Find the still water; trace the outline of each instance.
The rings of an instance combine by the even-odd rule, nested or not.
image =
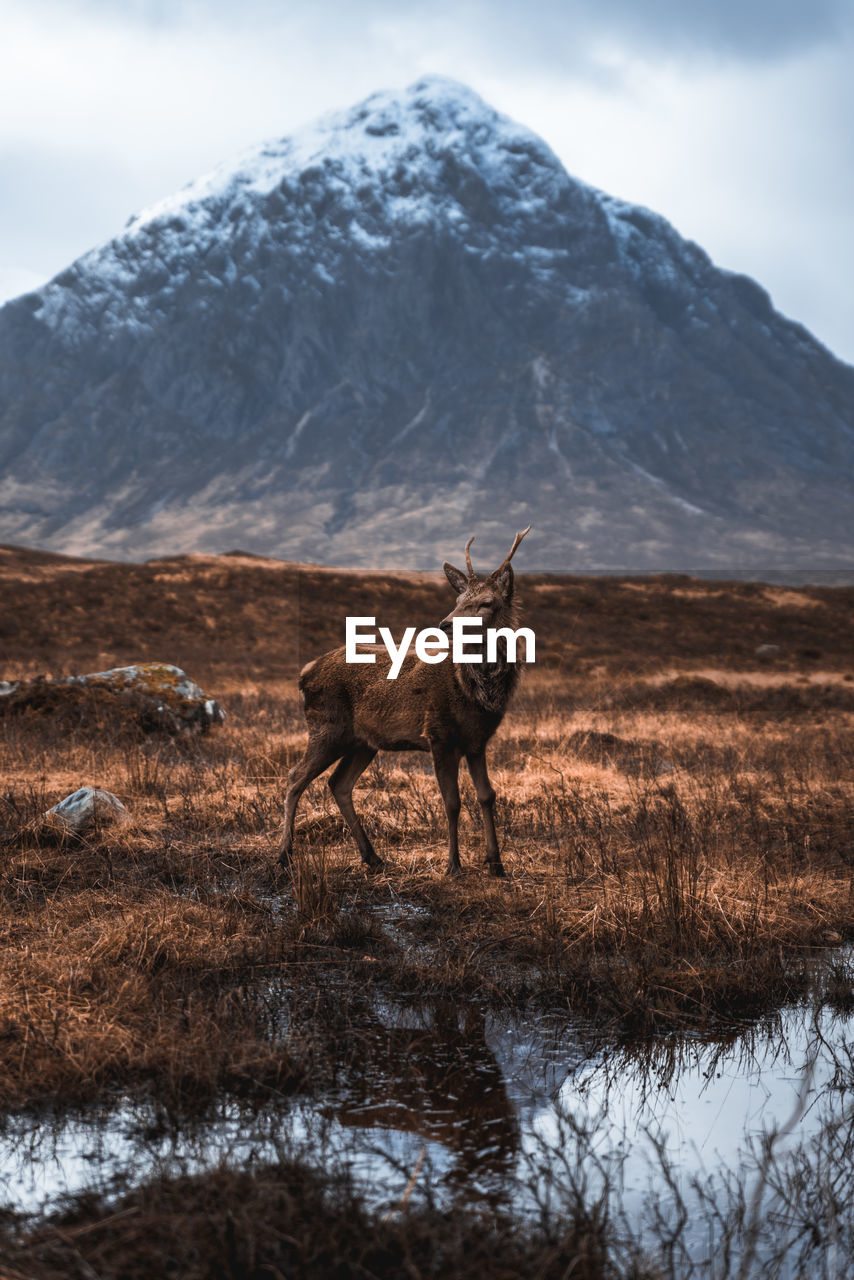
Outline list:
[[[222,1162],[242,1166],[295,1156],[348,1168],[373,1202],[393,1210],[408,1187],[414,1199],[482,1201],[524,1213],[563,1213],[567,1206],[596,1203],[640,1245],[656,1251],[668,1233],[678,1240],[679,1274],[753,1274],[752,1261],[767,1275],[849,1275],[841,1243],[849,1232],[854,1178],[849,1144],[854,1095],[854,1020],[825,1008],[817,1013],[796,1007],[713,1043],[671,1036],[631,1049],[590,1050],[581,1030],[542,1016],[506,1017],[439,1006],[426,1014],[379,1001],[356,1029],[360,1047],[322,1098],[283,1101],[260,1112],[226,1100],[204,1123],[173,1125],[152,1105],[119,1101],[112,1110],[59,1117],[16,1116],[0,1130],[0,1199],[15,1210],[38,1213],[83,1190],[117,1193],[154,1176],[197,1172]],[[805,1271],[794,1260],[822,1216],[823,1242]],[[722,1247],[732,1237],[733,1258]]]

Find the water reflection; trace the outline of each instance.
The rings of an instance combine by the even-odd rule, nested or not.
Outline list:
[[[437,1001],[427,1013],[418,1013],[416,1026],[389,1025],[377,1016],[355,1027],[360,1051],[348,1065],[345,1098],[329,1113],[344,1127],[366,1130],[385,1129],[416,1135],[429,1144],[438,1143],[453,1157],[443,1176],[449,1186],[471,1187],[474,1180],[495,1187],[508,1180],[517,1168],[521,1136],[519,1117],[508,1093],[504,1072],[486,1038],[487,1018],[483,1011],[473,1006],[460,1014],[454,1005]]]
[[[346,1165],[376,1204],[393,1206],[412,1182],[414,1197],[484,1196],[528,1213],[597,1201],[640,1238],[670,1239],[671,1256],[678,1247],[683,1269],[721,1276],[739,1251],[752,1250],[766,1259],[794,1256],[812,1237],[842,1240],[854,1191],[851,1091],[854,1078],[852,1019],[831,1010],[792,1010],[713,1043],[673,1036],[640,1047],[591,1052],[579,1030],[543,1017],[503,1018],[437,1001],[428,1009],[410,1010],[363,994],[345,1012],[337,1073],[321,1096],[250,1110],[228,1100],[202,1123],[172,1123],[151,1105],[119,1104],[110,1112],[55,1119],[21,1116],[8,1119],[0,1136],[0,1191],[13,1208],[35,1211],[66,1193],[95,1188],[115,1193],[156,1176],[197,1172],[224,1161],[241,1167],[291,1156]],[[293,999],[286,1034],[307,1036],[312,1008]]]
[[[797,1109],[798,1119],[787,1139],[790,1144],[816,1132],[846,1105],[844,1093],[851,1083],[850,1020],[827,1009],[816,1012],[795,1008],[750,1028],[724,1042],[705,1043],[687,1038],[673,1038],[605,1056],[585,1066],[560,1095],[565,1109],[597,1116],[632,1153],[627,1170],[630,1179],[642,1184],[651,1137],[661,1149],[686,1181],[721,1167],[737,1167],[748,1140],[782,1130]]]

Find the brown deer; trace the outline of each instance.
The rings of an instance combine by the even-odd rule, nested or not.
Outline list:
[[[390,659],[386,649],[374,645],[365,651],[376,653],[376,663],[355,665],[346,661],[344,647],[329,652],[304,666],[299,678],[310,739],[304,756],[289,773],[284,810],[284,835],[280,859],[286,869],[292,864],[294,818],[299,799],[311,781],[338,760],[328,784],[368,868],[379,869],[383,864],[361,824],[352,800],[353,786],[380,750],[418,750],[431,753],[449,824],[448,874],[459,872],[458,827],[460,800],[458,777],[460,758],[465,757],[481,809],[486,837],[486,863],[493,876],[504,876],[493,817],[495,794],[487,775],[486,747],[502,720],[518,680],[518,666],[508,660],[506,641],[499,636],[495,662],[454,663],[451,658],[429,665],[408,653],[396,680],[387,679]],[[454,618],[481,618],[484,628],[514,627],[517,609],[511,560],[530,527],[518,535],[501,566],[485,578],[475,573],[469,554],[473,536],[465,546],[467,574],[445,561],[442,569],[457,595],[456,606],[439,626],[450,633]]]

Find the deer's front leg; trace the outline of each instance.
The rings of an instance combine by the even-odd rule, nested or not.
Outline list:
[[[498,877],[506,875],[501,861],[494,819],[495,792],[491,785],[488,775],[485,751],[470,754],[466,757],[468,767],[481,809],[486,841],[486,860],[490,873]]]
[[[456,874],[460,869],[458,841],[458,824],[461,805],[458,780],[459,762],[459,754],[440,745],[432,744],[432,753],[435,772],[443,800],[449,826],[449,840],[447,874]]]

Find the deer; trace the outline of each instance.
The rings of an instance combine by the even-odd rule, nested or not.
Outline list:
[[[379,646],[369,646],[376,654],[375,664],[347,663],[345,647],[332,650],[309,662],[301,671],[298,680],[310,739],[302,759],[289,771],[284,808],[284,832],[279,862],[287,872],[293,869],[294,821],[299,800],[309,783],[335,763],[328,785],[368,870],[379,871],[384,865],[364,830],[353,803],[353,786],[381,750],[430,752],[448,823],[447,875],[457,875],[461,870],[458,836],[460,807],[459,764],[465,757],[482,815],[486,847],[485,864],[492,876],[504,877],[494,818],[495,794],[487,771],[486,748],[503,719],[519,679],[519,666],[508,660],[506,640],[499,635],[493,662],[457,663],[450,659],[430,665],[408,652],[396,680],[388,680],[389,654]],[[442,570],[457,596],[455,606],[440,624],[442,632],[451,633],[455,618],[480,618],[484,628],[515,627],[518,613],[512,559],[531,525],[516,537],[502,564],[486,577],[475,572],[469,552],[475,536],[469,538],[465,550],[467,573],[446,561]]]

